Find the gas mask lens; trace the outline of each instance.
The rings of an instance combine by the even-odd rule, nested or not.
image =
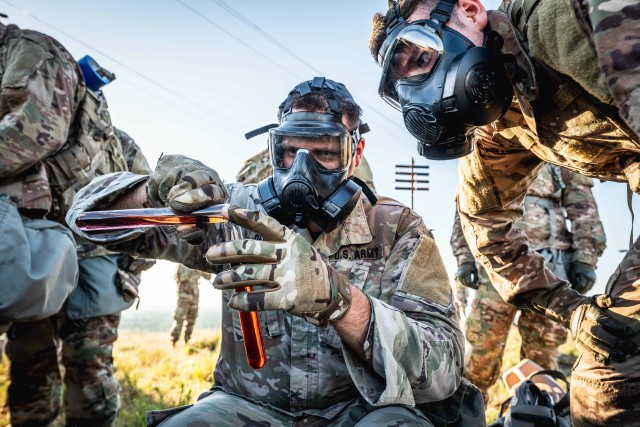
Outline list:
[[[400,109],[397,91],[395,87],[398,80],[423,82],[431,75],[443,53],[443,45],[441,39],[431,27],[417,24],[405,27],[396,37],[390,48],[385,54],[383,62],[383,72],[379,89],[380,96],[395,108]]]
[[[272,161],[274,168],[285,169],[292,167],[299,149],[306,149],[311,157],[315,160],[322,169],[332,171],[343,170],[347,170],[353,155],[352,148],[351,137],[346,133],[338,135],[292,135],[280,133],[275,129],[271,129],[269,138]]]

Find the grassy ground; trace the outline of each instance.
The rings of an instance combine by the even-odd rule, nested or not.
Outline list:
[[[173,349],[168,332],[158,333],[134,333],[122,332],[114,347],[114,353],[116,376],[122,388],[121,399],[123,406],[116,426],[131,427],[145,425],[144,415],[147,410],[159,409],[182,405],[193,402],[199,394],[209,389],[213,379],[212,372],[218,355],[220,335],[218,331],[197,329],[188,345],[180,342]],[[6,357],[0,363],[0,427],[9,426],[8,413],[6,406],[6,390],[8,386],[8,363]]]
[[[114,348],[116,375],[122,387],[122,407],[117,426],[144,426],[144,415],[147,410],[165,408],[182,405],[193,402],[201,392],[208,390],[212,382],[212,372],[218,355],[219,335],[215,330],[197,330],[189,345],[179,344],[173,349],[167,332],[142,333],[122,332]],[[500,404],[509,396],[501,380],[489,391],[492,397],[487,410],[487,421],[491,422],[498,416]],[[520,337],[516,329],[512,328],[503,360],[503,371],[515,365],[520,359],[519,355]],[[0,402],[6,402],[6,389],[8,385],[8,364],[6,357],[0,362]],[[8,423],[7,407],[3,404],[0,408],[0,427],[6,427]],[[561,347],[561,352],[567,354],[576,354],[572,342]]]

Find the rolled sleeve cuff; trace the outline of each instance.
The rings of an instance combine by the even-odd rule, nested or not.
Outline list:
[[[382,406],[396,404],[415,406],[415,402],[409,380],[404,371],[395,361],[393,350],[386,341],[380,339],[385,336],[389,339],[393,339],[384,327],[385,321],[378,321],[389,317],[388,311],[401,312],[395,308],[385,304],[374,298],[369,298],[371,307],[371,320],[363,348],[367,359],[373,364],[374,368],[359,357],[356,353],[343,343],[343,353],[347,367],[354,382],[363,398],[370,404],[374,406]],[[384,366],[380,366],[380,358],[389,361]],[[381,357],[376,356],[377,351],[383,353]]]
[[[148,176],[137,175],[127,172],[119,172],[98,177],[80,191],[75,197],[71,207],[67,213],[66,218],[67,223],[72,230],[76,233],[89,241],[99,244],[114,244],[135,238],[145,232],[145,228],[140,228],[103,232],[92,232],[88,233],[81,230],[76,226],[76,221],[82,213],[106,206],[142,182],[147,180]]]

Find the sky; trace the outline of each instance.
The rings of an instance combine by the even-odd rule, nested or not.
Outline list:
[[[372,131],[366,135],[365,155],[370,163],[378,192],[410,205],[410,192],[395,190],[396,165],[410,163],[413,156],[417,165],[429,165],[429,191],[415,193],[413,206],[433,232],[451,277],[457,269],[449,244],[455,208],[453,201],[457,177],[457,161],[428,161],[417,154],[415,139],[403,128],[401,115],[377,96],[380,71],[368,51],[367,44],[373,14],[386,8],[387,0],[134,0],[111,0],[107,2],[72,0],[0,0],[0,11],[10,16],[4,22],[47,33],[60,41],[77,60],[88,53],[103,66],[116,74],[117,80],[102,89],[108,100],[113,123],[136,139],[153,168],[160,154],[182,154],[196,158],[217,170],[225,180],[232,182],[244,159],[266,146],[266,140],[259,137],[246,142],[244,133],[276,120],[277,107],[292,88],[302,81],[322,76],[344,83],[362,108]],[[607,237],[607,248],[598,265],[596,290],[602,291],[628,246],[631,223],[624,184],[595,182],[594,191]],[[140,311],[146,308],[167,308],[175,306],[174,264],[162,261],[142,276]],[[201,286],[201,310],[219,307],[219,296],[206,284]],[[484,1],[485,8],[496,8],[499,1]],[[635,212],[640,204],[634,195]]]

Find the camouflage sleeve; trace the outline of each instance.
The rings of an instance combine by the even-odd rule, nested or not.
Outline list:
[[[67,139],[71,123],[78,104],[78,92],[85,87],[79,85],[76,64],[72,57],[58,45],[42,35],[23,34],[10,41],[2,50],[5,68],[2,72],[0,100],[0,140],[3,148],[0,152],[0,177],[14,176],[27,169],[58,150]]]
[[[236,176],[236,181],[244,184],[257,183],[272,175],[273,170],[271,164],[269,151],[268,149],[264,149],[246,160]]]
[[[566,184],[562,201],[571,224],[573,260],[583,262],[595,267],[598,259],[602,254],[606,246],[606,240],[602,223],[599,217],[597,205],[591,189],[593,185],[592,179],[576,173],[563,169],[563,180]]]
[[[128,171],[140,175],[150,175],[153,171],[150,167],[146,158],[137,144],[126,132],[116,128],[115,132],[121,144],[126,162]]]
[[[66,216],[67,223],[73,231],[89,241],[104,246],[111,251],[152,259],[163,259],[183,264],[188,268],[217,273],[221,267],[209,264],[203,256],[211,245],[228,240],[229,233],[233,233],[237,236],[242,236],[245,232],[237,226],[223,223],[209,226],[207,237],[201,245],[197,246],[190,245],[178,238],[175,227],[160,227],[147,229],[139,228],[114,231],[83,232],[76,226],[76,221],[80,214],[86,211],[106,209],[115,200],[142,182],[146,181],[148,177],[133,174],[129,172],[117,172],[95,178],[91,183],[80,190]],[[238,184],[226,186],[230,196],[229,203],[249,209],[256,209],[254,198],[254,189]]]
[[[551,316],[557,312],[553,310],[560,301],[556,301],[558,294],[569,285],[545,267],[543,257],[531,249],[527,236],[514,225],[522,215],[522,203],[527,190],[536,177],[542,163],[536,156],[520,144],[520,135],[513,129],[505,136],[495,133],[491,126],[476,129],[475,133],[478,143],[474,152],[459,161],[460,180],[458,190],[459,210],[466,239],[476,258],[486,269],[491,281],[504,300],[519,307],[530,308],[541,313],[550,307],[547,315]],[[558,312],[564,313],[564,309],[559,308]],[[569,321],[564,316],[562,322]]]
[[[640,136],[640,65],[637,40],[640,39],[640,3],[636,1],[587,0],[588,13],[594,33],[593,37],[599,65],[604,74],[615,103],[619,108],[621,116],[632,129]]]
[[[467,262],[475,262],[471,249],[470,249],[463,232],[459,214],[456,209],[452,234],[450,240],[450,245],[453,251],[453,254],[456,258],[458,266]]]
[[[363,397],[371,404],[377,406],[393,404],[412,405],[442,400],[453,393],[461,381],[464,352],[464,338],[453,310],[451,290],[448,276],[434,240],[420,218],[414,215],[406,233],[397,240],[385,265],[382,280],[383,294],[377,298],[369,296],[372,309],[372,319],[364,350],[371,363],[373,370],[347,347],[342,346],[348,368],[355,383]]]

